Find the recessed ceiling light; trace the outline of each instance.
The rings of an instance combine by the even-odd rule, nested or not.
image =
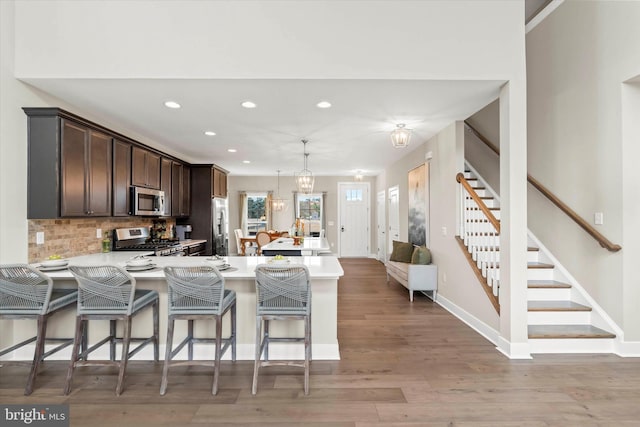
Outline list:
[[[167,101],[163,104],[168,108],[176,109],[181,108],[181,105],[178,103],[174,101]]]
[[[242,107],[249,109],[252,109],[258,107],[256,106],[258,105],[251,101],[245,101],[241,103]]]
[[[330,102],[326,101],[321,101],[316,104],[318,108],[319,108],[323,109],[330,108],[332,104]]]
[[[247,164],[252,163],[248,160],[243,160],[243,163]]]
[[[228,152],[233,153],[237,152],[237,149],[235,149],[231,148],[227,150]]]
[[[204,134],[208,136],[215,136],[216,134],[215,132],[211,131],[205,131]]]

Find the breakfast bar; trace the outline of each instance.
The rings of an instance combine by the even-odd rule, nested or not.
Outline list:
[[[312,297],[312,343],[314,360],[336,360],[340,359],[337,335],[337,292],[338,280],[344,273],[338,259],[332,256],[324,257],[303,256],[299,257],[290,257],[280,263],[305,265],[310,272]],[[273,262],[273,258],[261,256],[246,257],[232,256],[223,258],[225,265],[221,270],[227,289],[235,290],[237,301],[237,360],[253,360],[255,337],[255,269],[258,264]],[[163,271],[164,266],[195,266],[219,264],[216,259],[201,257],[150,257],[152,261],[147,269],[136,268],[129,273],[136,279],[138,289],[156,289],[160,295],[160,354],[164,354],[167,325],[167,286]],[[70,258],[69,265],[115,265],[126,267],[127,260],[149,252],[112,252],[103,254],[95,254]],[[76,314],[70,310],[52,319],[47,335],[54,337],[72,336]],[[304,352],[302,346],[288,343],[273,343],[269,355],[273,359],[304,359]],[[304,334],[302,321],[290,321],[272,325],[271,336],[294,336]],[[46,268],[46,272],[54,281],[54,286],[60,288],[77,287],[76,282],[69,270],[65,268],[58,270]],[[150,323],[143,316],[151,316],[151,311],[140,315],[141,319],[136,319],[133,324],[133,336],[148,336],[150,332]],[[92,323],[89,333],[89,344],[98,341],[108,329],[108,321]],[[195,335],[202,337],[214,337],[213,323],[196,322]],[[195,345],[194,356],[198,358],[212,358],[213,350],[211,346]],[[27,347],[13,355],[14,360],[30,360],[33,356],[33,348]],[[146,347],[132,359],[153,360],[152,347]],[[177,322],[175,341],[186,334],[186,322]],[[27,338],[28,332],[16,325],[13,330],[15,340]],[[68,359],[71,353],[65,349],[51,358]],[[224,321],[223,326],[223,337],[229,334],[229,321]],[[104,348],[104,355],[97,350],[95,358],[108,358],[108,349]],[[186,358],[186,350],[182,353],[175,358]]]
[[[284,238],[279,238],[267,244],[262,246],[262,254],[266,256],[282,255],[286,256],[301,255],[310,255],[315,256],[322,252],[328,252],[331,248],[327,239],[323,237],[306,237],[296,246],[294,238]]]

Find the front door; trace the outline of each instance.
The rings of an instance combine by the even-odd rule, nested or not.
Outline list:
[[[369,255],[370,239],[370,214],[369,183],[339,183],[338,187],[339,201],[338,199],[339,218],[338,231],[339,235],[340,257],[365,257]]]

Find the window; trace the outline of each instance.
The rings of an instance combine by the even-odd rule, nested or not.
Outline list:
[[[267,215],[266,209],[267,193],[253,193],[247,195],[247,229],[248,235],[255,235],[260,230],[266,230],[267,224],[266,214]]]
[[[323,205],[322,201],[323,199],[322,194],[300,194],[297,196],[296,217],[302,219],[305,225],[305,234],[313,234],[317,233],[319,236],[322,226]]]

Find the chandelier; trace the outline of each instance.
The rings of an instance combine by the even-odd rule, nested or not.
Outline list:
[[[396,148],[403,148],[408,146],[411,134],[410,130],[405,128],[405,124],[397,124],[396,129],[391,132],[391,137],[392,145]]]
[[[306,151],[306,145],[308,141],[303,139],[302,141],[304,148],[304,169],[294,175],[296,184],[299,193],[305,194],[309,194],[313,192],[314,178],[310,170],[308,170],[307,165],[308,154]]]
[[[280,188],[279,184],[280,176],[280,170],[277,170],[278,175],[277,180],[277,191],[276,195],[273,199],[272,197],[271,203],[272,211],[284,211],[286,206],[285,205],[285,201],[284,199],[280,197],[279,188]]]

